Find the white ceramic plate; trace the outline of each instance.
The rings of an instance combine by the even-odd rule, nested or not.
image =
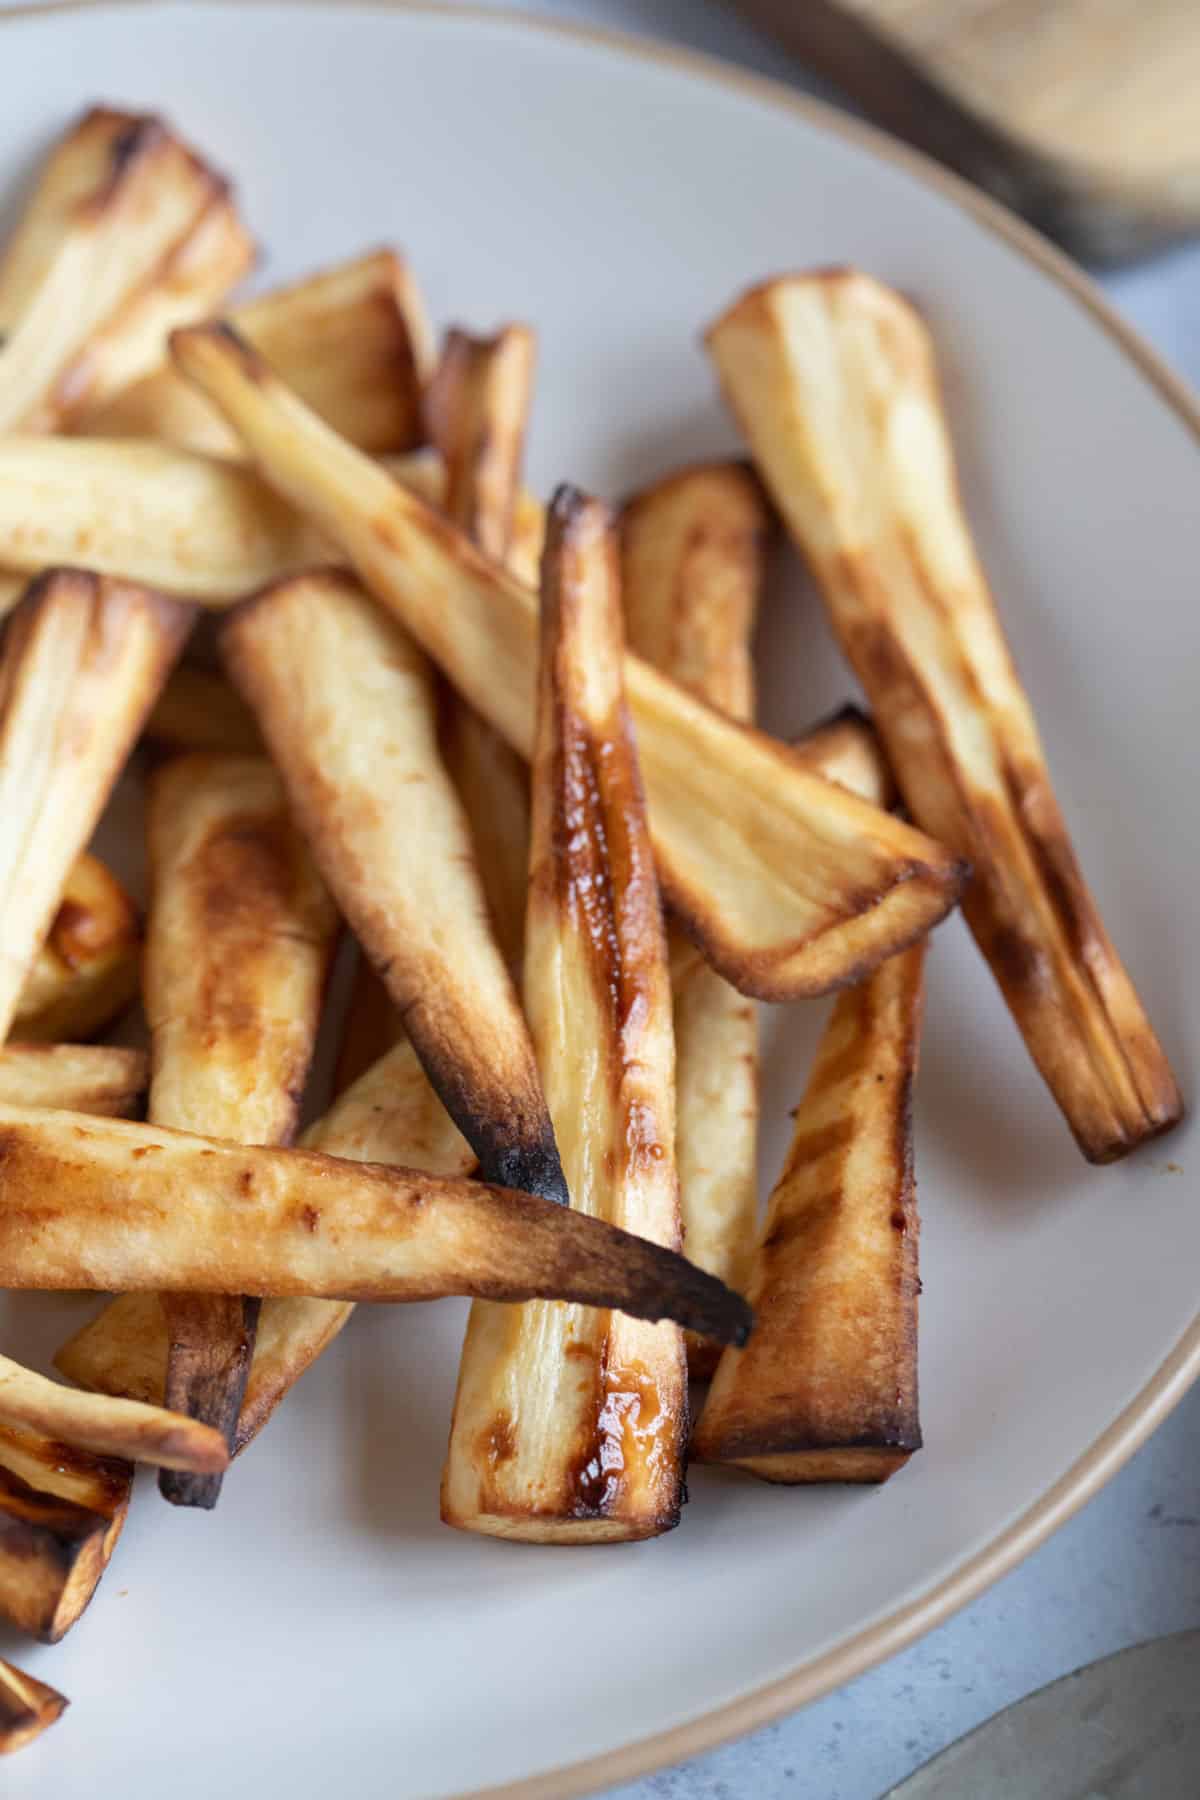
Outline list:
[[[1115,1170],[1085,1168],[1032,1069],[986,972],[956,921],[936,938],[917,1126],[923,1245],[922,1385],[927,1449],[882,1492],[788,1492],[699,1472],[682,1529],[639,1548],[542,1551],[456,1536],[438,1524],[437,1489],[462,1320],[459,1306],[364,1310],[233,1474],[214,1517],[173,1513],[146,1486],[94,1607],[62,1647],[44,1653],[0,1634],[0,1645],[75,1700],[66,1722],[3,1773],[11,1800],[343,1794],[399,1800],[519,1781],[524,1795],[573,1793],[691,1751],[827,1688],[931,1622],[1014,1560],[1110,1473],[1197,1371],[1200,1226],[1187,1130]],[[750,280],[793,265],[857,261],[917,296],[940,341],[968,499],[1087,870],[1188,1089],[1193,1083],[1200,987],[1195,927],[1200,860],[1195,689],[1200,670],[1200,480],[1195,417],[1150,360],[1037,243],[919,163],[781,92],[710,68],[488,18],[242,5],[72,12],[0,26],[0,179],[14,184],[69,115],[93,97],[162,108],[236,175],[272,281],[383,239],[408,249],[439,321],[530,318],[541,331],[541,377],[530,473],[540,488],[566,476],[614,496],[681,461],[736,447],[697,341],[698,329]],[[763,713],[772,727],[793,729],[851,691],[814,601],[790,566],[772,596],[762,630]],[[764,1171],[776,1169],[822,1008],[777,1011],[766,1027]],[[49,1352],[82,1303],[10,1302],[2,1347]]]

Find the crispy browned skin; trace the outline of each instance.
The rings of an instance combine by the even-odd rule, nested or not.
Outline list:
[[[965,877],[964,865],[929,839],[796,768],[773,740],[734,725],[631,655],[624,676],[635,722],[661,884],[676,913],[713,962],[739,989],[777,1000],[824,991],[861,977],[883,958],[922,935],[948,911]],[[471,703],[525,755],[532,749],[537,610],[527,588],[487,560],[416,497],[321,424],[227,326],[174,333],[172,343],[177,365],[221,406],[268,479],[340,545],[377,597],[405,623]]]
[[[21,1043],[10,1041],[0,1049],[0,1100],[7,1104],[25,1107],[47,1106],[110,1116],[125,1116],[133,1111],[148,1082],[148,1059],[143,1051],[104,1045]]]
[[[166,763],[152,779],[146,812],[151,890],[145,961],[144,1000],[153,1051],[148,1116],[157,1124],[252,1144],[291,1141],[314,1047],[338,919],[332,902],[289,815],[281,781],[265,758],[198,753]],[[259,1302],[235,1296],[165,1295],[163,1305],[170,1344],[165,1389],[167,1407],[212,1425],[232,1442],[253,1353]],[[173,1503],[212,1507],[220,1494],[220,1477],[164,1471],[159,1488]]]
[[[208,1427],[161,1408],[64,1387],[0,1355],[0,1426],[29,1430],[60,1439],[101,1456],[114,1456],[166,1467],[211,1472],[225,1468],[229,1451],[218,1434]],[[45,1112],[24,1115],[45,1120],[86,1118],[90,1115]],[[94,1119],[92,1124],[112,1124]]]
[[[433,1085],[492,1180],[560,1200],[566,1198],[552,1129],[528,1034],[512,982],[492,934],[465,816],[437,752],[435,688],[429,663],[404,631],[346,574],[319,570],[276,586],[238,610],[224,629],[221,646],[231,677],[252,707],[286,786],[294,813],[347,920],[387,985]]]
[[[290,1149],[245,1147],[158,1127],[64,1112],[0,1107],[0,1287],[243,1293],[402,1301],[458,1294],[505,1300],[556,1298],[629,1311],[637,1317],[671,1318],[724,1340],[743,1340],[750,1326],[743,1301],[674,1253],[527,1192]]]
[[[1172,1071],[1084,882],[1053,790],[1031,707],[1020,682],[963,514],[929,333],[902,297],[854,270],[772,280],[747,294],[711,328],[708,339],[724,388],[793,535],[814,570],[840,641],[864,686],[907,805],[919,823],[972,862],[975,872],[963,910],[1034,1058],[1088,1160],[1110,1162],[1178,1122],[1183,1104]]]
[[[373,454],[405,452],[424,442],[423,383],[429,366],[429,333],[423,303],[409,268],[392,250],[380,249],[241,304],[231,315],[239,330],[323,419],[362,449]],[[159,368],[86,415],[83,429],[100,437],[150,436],[206,454],[240,457],[242,446],[218,414],[174,370]],[[159,337],[160,361],[170,327],[185,321],[173,319]]]
[[[892,958],[866,982],[840,996],[823,1037],[803,1101],[797,1110],[790,1153],[773,1192],[749,1286],[759,1325],[746,1350],[722,1357],[692,1444],[696,1460],[733,1463],[777,1482],[884,1481],[921,1445],[917,1392],[918,1220],[913,1176],[911,1096],[918,1058],[923,996],[923,945]]]
[[[526,1003],[575,1209],[675,1248],[681,1239],[674,1147],[674,1055],[666,945],[631,725],[624,700],[618,556],[611,514],[600,503],[564,487],[552,503],[543,569],[538,729],[532,777],[533,825],[525,968]],[[576,1543],[627,1541],[657,1535],[679,1522],[687,1425],[687,1366],[681,1331],[592,1310],[535,1303],[515,1311],[478,1303],[473,1309],[463,1352],[442,1492],[442,1519],[462,1529],[533,1542]]]
[[[88,389],[82,354],[93,334],[105,326],[138,291],[161,274],[164,262],[226,188],[222,180],[155,117],[97,108],[84,115],[57,144],[0,263],[0,331],[5,341],[0,375],[0,431],[59,429]]]
[[[250,754],[263,751],[262,740],[252,714],[222,675],[184,662],[173,671],[147,720],[144,734],[157,745],[176,752],[205,751]]]
[[[0,671],[0,1040],[8,1034],[28,975],[53,919],[69,871],[89,838],[132,745],[191,627],[192,609],[144,589],[75,571],[52,571],[35,582],[7,626]]]
[[[758,480],[741,464],[721,463],[685,468],[646,489],[625,506],[621,517],[622,595],[629,647],[636,653],[733,719],[751,723],[755,709],[751,641],[762,578],[767,514]],[[689,1258],[740,1289],[753,1246],[757,1201],[758,1025],[755,1005],[694,954],[685,941],[672,943],[677,1106],[676,1145],[684,1239]],[[688,1342],[689,1369],[694,1378],[711,1374],[717,1359],[710,1343]]]
[[[65,1696],[47,1684],[27,1674],[11,1663],[0,1659],[0,1755],[16,1752],[34,1740],[58,1719],[69,1703]]]
[[[49,1043],[85,1040],[108,1025],[134,997],[138,986],[142,930],[136,906],[112,872],[96,857],[85,851],[76,859],[67,876],[49,930],[20,993],[13,1028],[22,1040]]]
[[[19,1629],[49,1644],[60,1640],[86,1608],[109,1561],[128,1512],[134,1465],[121,1459],[101,1457],[32,1431],[0,1426],[0,1616]]]

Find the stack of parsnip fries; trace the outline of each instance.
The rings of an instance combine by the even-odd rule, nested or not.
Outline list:
[[[441,1514],[455,1527],[544,1543],[628,1542],[678,1523],[689,1444],[688,1378],[712,1378],[689,1453],[782,1482],[883,1481],[917,1448],[917,1231],[910,1120],[927,934],[958,902],[1084,1155],[1106,1162],[1174,1124],[1182,1107],[1169,1067],[1083,882],[960,506],[927,332],[909,305],[866,275],[841,270],[777,279],[751,291],[711,328],[707,345],[755,460],[681,469],[613,510],[568,486],[545,509],[520,484],[535,342],[524,325],[481,338],[451,329],[435,356],[417,288],[399,257],[382,250],[218,314],[254,254],[227,185],[158,120],[96,109],[56,145],[0,263],[0,977],[0,1287],[97,1289],[117,1294],[56,1358],[71,1387],[0,1360],[0,1614],[45,1642],[59,1639],[89,1602],[125,1519],[134,1460],[156,1463],[169,1500],[211,1507],[225,1470],[361,1301],[473,1296],[445,1465]],[[849,708],[791,746],[756,731],[750,649],[772,500],[806,557],[875,720]],[[840,989],[763,1224],[756,1220],[756,1000],[792,1002]],[[87,845],[130,756],[146,770],[147,922]],[[292,1147],[341,922],[362,951],[331,1107]],[[22,1744],[61,1712],[61,1695],[0,1663],[0,1749]],[[139,970],[150,1053],[92,1042],[136,996]],[[220,670],[188,649],[200,608],[221,611]]]

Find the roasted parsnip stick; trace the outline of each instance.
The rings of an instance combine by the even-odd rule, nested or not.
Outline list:
[[[128,1116],[146,1087],[148,1072],[147,1056],[140,1050],[104,1045],[83,1045],[60,1043],[20,1043],[11,1041],[0,1048],[0,1102],[25,1108],[42,1106],[112,1116]]]
[[[109,1024],[137,992],[142,934],[136,906],[111,871],[96,857],[85,851],[74,861],[59,898],[49,930],[20,993],[13,1029],[22,1040],[51,1044],[83,1041]]]
[[[24,984],[55,912],[68,871],[90,836],[114,782],[190,628],[192,609],[140,588],[74,571],[57,571],[37,581],[7,627],[0,670],[0,1040],[8,1034]]]
[[[252,714],[222,675],[184,662],[173,671],[146,722],[145,733],[158,746],[178,752],[205,751],[246,754],[262,753],[263,745]]]
[[[121,1457],[131,1461],[202,1472],[221,1470],[227,1465],[228,1453],[222,1437],[209,1427],[160,1408],[65,1387],[5,1357],[0,1357],[0,1427],[37,1432],[102,1456]],[[91,1125],[113,1123],[74,1113],[45,1112],[39,1116],[48,1121],[86,1118]],[[12,1229],[13,1199],[6,1191],[4,1201],[7,1229]],[[21,1116],[20,1109],[3,1108],[5,1116]]]
[[[0,1618],[46,1643],[59,1642],[87,1606],[108,1563],[128,1512],[134,1468],[128,1461],[96,1455],[32,1431],[0,1427]]]
[[[929,334],[911,306],[880,283],[851,270],[773,280],[747,294],[711,328],[708,340],[722,383],[790,529],[814,570],[840,641],[866,690],[907,804],[916,819],[975,866],[963,911],[1042,1073],[1088,1159],[1109,1162],[1177,1122],[1183,1107],[1171,1069],[1084,883],[1051,784],[1032,711],[1019,681],[961,508]]]
[[[695,1437],[692,1454],[700,1461],[734,1463],[765,1479],[787,1483],[887,1480],[921,1444],[917,1397],[918,1223],[912,1164],[911,1090],[917,1066],[923,994],[923,944],[893,957],[859,987],[840,995],[822,1040],[804,1100],[796,1112],[793,1145],[771,1199],[749,1286],[760,1324],[745,1352],[722,1355]]]
[[[618,555],[608,509],[571,489],[560,489],[551,508],[543,571],[538,728],[532,777],[534,812],[525,968],[526,1003],[575,1208],[658,1243],[677,1246],[681,1238],[674,1153],[674,1055],[666,945],[631,725],[623,696]],[[538,1542],[579,1543],[640,1539],[672,1528],[679,1520],[687,1423],[687,1367],[682,1334],[675,1326],[537,1302],[514,1311],[477,1302],[467,1328],[442,1491],[442,1519],[463,1529]]]
[[[464,815],[437,752],[433,671],[406,633],[346,575],[318,570],[272,587],[236,612],[223,631],[222,648],[231,677],[253,709],[284,780],[293,810],[349,923],[388,986],[430,1079],[490,1179],[562,1200],[567,1196],[525,1021],[490,927]]]
[[[11,1663],[0,1659],[0,1755],[10,1754],[23,1748],[56,1722],[69,1703],[65,1696],[47,1684],[29,1675]]]
[[[0,431],[56,429],[67,418],[81,386],[75,360],[95,331],[158,272],[163,261],[224,189],[224,183],[156,118],[96,109],[76,124],[49,157],[24,226],[19,225],[0,269],[0,328],[5,340],[0,372]]]
[[[145,957],[144,1000],[153,1051],[148,1115],[154,1123],[253,1144],[288,1142],[294,1132],[316,1037],[321,1003],[338,924],[335,908],[288,813],[281,782],[266,759],[198,753],[168,762],[153,777],[146,812],[152,894]],[[235,1295],[163,1295],[169,1343],[165,1393],[168,1407],[213,1426],[232,1442],[254,1348],[259,1302]],[[174,1503],[212,1508],[219,1496],[221,1477],[170,1471],[160,1475],[160,1490]]]
[[[897,797],[893,775],[870,720],[858,707],[848,704],[810,729],[790,746],[792,756],[811,771],[882,807],[890,807],[896,803]]]
[[[751,640],[762,577],[767,514],[758,482],[743,466],[727,463],[686,468],[643,492],[624,508],[621,524],[623,605],[630,648],[714,707],[743,722],[753,721],[754,693]],[[758,1024],[755,1006],[681,942],[672,945],[676,1061],[676,1147],[684,1241],[689,1259],[740,1288],[753,1249],[757,1202]],[[692,1377],[710,1375],[717,1364],[711,1344],[692,1339],[687,1346]]]
[[[859,977],[945,916],[965,878],[965,866],[923,835],[795,768],[772,740],[726,721],[635,657],[629,657],[625,677],[649,802],[660,883],[677,916],[722,973],[744,991],[779,1000],[823,991]],[[227,327],[195,327],[172,335],[177,365],[220,406],[269,480],[339,544],[369,587],[407,626],[470,702],[526,756],[532,748],[536,629],[534,598],[522,584],[493,565],[397,482],[325,427]]]
[[[423,302],[407,265],[392,251],[381,249],[245,303],[230,313],[235,325],[316,412],[357,446],[374,454],[408,451],[424,441],[422,391],[432,358]],[[157,368],[166,352],[166,331],[159,334],[151,373],[85,414],[82,429],[99,437],[150,437],[211,455],[241,457],[241,444],[215,410],[170,368]]]

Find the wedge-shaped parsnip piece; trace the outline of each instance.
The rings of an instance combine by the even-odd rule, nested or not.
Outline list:
[[[886,962],[868,981],[840,996],[822,1039],[783,1172],[773,1192],[749,1287],[760,1325],[743,1353],[722,1355],[695,1437],[692,1454],[700,1461],[734,1463],[766,1479],[788,1483],[887,1480],[921,1444],[917,1389],[918,1223],[912,1164],[911,1091],[918,1061],[925,947],[921,944]]]
[[[726,462],[684,469],[645,490],[624,508],[621,524],[623,602],[629,648],[716,708],[743,722],[753,721],[754,693],[751,640],[762,577],[767,515],[759,483],[744,467]],[[671,951],[677,1069],[676,1146],[684,1240],[689,1258],[735,1287],[741,1287],[754,1243],[757,1201],[758,1027],[756,1006],[679,940]],[[717,1363],[713,1345],[693,1339],[688,1345],[689,1368],[694,1378],[711,1374]]]
[[[192,609],[146,590],[75,571],[56,571],[37,581],[7,627],[0,667],[0,1040],[8,1034],[24,983],[53,918],[68,872],[92,831],[123,764],[190,628]]]
[[[350,925],[386,982],[435,1089],[477,1154],[487,1178],[561,1200],[567,1197],[526,1023],[489,925],[465,816],[437,752],[434,675],[421,650],[347,575],[318,570],[274,586],[237,611],[223,631],[222,646],[229,673],[253,709],[288,791],[293,810]]]
[[[85,1040],[109,1024],[133,998],[138,986],[142,932],[136,907],[115,876],[98,858],[84,851],[71,866],[46,937],[20,993],[13,1029],[22,1040],[49,1043]]]
[[[58,1642],[86,1608],[109,1561],[128,1512],[134,1468],[129,1461],[99,1456],[32,1431],[0,1427],[0,1618],[46,1643]]]
[[[0,440],[0,565],[33,573],[56,564],[82,564],[95,571],[126,578],[221,608],[282,573],[312,561],[321,551],[312,533],[246,469],[154,443],[116,440],[12,437]]]
[[[245,1147],[133,1122],[0,1106],[0,1151],[5,1176],[0,1205],[0,1286],[268,1294],[401,1301],[433,1299],[452,1294],[510,1300],[557,1298],[675,1321],[727,1341],[744,1341],[751,1317],[740,1298],[672,1252],[533,1194],[406,1169],[351,1162],[304,1150]]]
[[[33,1741],[59,1718],[69,1703],[65,1696],[49,1685],[29,1675],[9,1662],[0,1659],[0,1755],[14,1753]]]
[[[743,990],[776,1000],[820,992],[859,977],[944,917],[965,878],[963,864],[923,835],[797,769],[776,742],[728,722],[635,657],[628,657],[625,677],[649,802],[660,881],[677,916],[720,971]],[[396,481],[325,427],[228,328],[196,327],[173,334],[176,363],[221,407],[268,479],[343,548],[365,582],[433,656],[465,697],[524,755],[532,750],[537,609],[524,585],[492,564]]]
[[[447,333],[440,359],[429,388],[427,405],[431,436],[446,465],[445,511],[478,547],[497,563],[505,561],[511,536],[532,387],[536,337],[529,327],[517,324],[504,327],[490,339],[475,337],[456,327]]]
[[[0,1427],[12,1427],[59,1439],[100,1456],[111,1456],[173,1468],[213,1471],[225,1468],[229,1457],[223,1438],[209,1427],[160,1408],[65,1387],[5,1357],[0,1357]],[[49,1122],[87,1118],[91,1124],[112,1124],[75,1113],[44,1112],[40,1116]],[[6,1226],[12,1228],[13,1197],[5,1191]],[[40,1117],[5,1107],[4,1116]]]
[[[254,1144],[288,1142],[294,1133],[316,1038],[322,999],[338,925],[336,910],[289,815],[281,781],[266,759],[198,753],[173,760],[155,772],[147,803],[147,834],[151,879],[143,997],[153,1048],[148,1114],[154,1123]],[[250,1367],[260,1302],[231,1295],[166,1295],[162,1299],[170,1343],[165,1390],[167,1406],[213,1426],[231,1443]],[[219,1496],[221,1477],[164,1470],[159,1487],[171,1502],[212,1508]]]
[[[55,429],[63,423],[79,390],[78,380],[59,384],[92,335],[146,282],[224,188],[219,178],[156,118],[95,109],[75,125],[48,159],[24,229],[19,225],[0,271],[0,432]]]
[[[885,286],[851,270],[773,280],[747,294],[712,327],[707,340],[726,392],[782,513],[819,581],[836,632],[867,693],[905,800],[916,820],[975,866],[963,910],[1035,1060],[1089,1161],[1110,1162],[1177,1122],[1183,1108],[1173,1074],[1082,877],[1051,783],[1032,710],[1019,680],[962,511],[929,334],[911,306]]]
[[[236,307],[230,315],[237,328],[316,411],[349,440],[372,454],[406,451],[424,442],[423,383],[430,365],[429,332],[422,298],[405,263],[391,250],[380,250],[336,266]],[[241,444],[222,419],[174,370],[154,368],[165,356],[166,332],[161,332],[149,375],[85,416],[83,430],[102,437],[148,436],[211,455],[241,457]]]
[[[532,778],[534,812],[525,971],[526,1002],[575,1208],[658,1243],[677,1246],[681,1237],[674,1151],[674,1053],[666,944],[630,718],[624,704],[618,558],[611,516],[600,503],[564,487],[552,503],[543,571],[538,727]],[[442,1519],[459,1528],[536,1542],[585,1543],[641,1539],[678,1524],[687,1426],[687,1367],[682,1334],[675,1326],[537,1301],[517,1310],[476,1303],[467,1328],[442,1491]]]
[[[156,745],[176,752],[201,751],[252,754],[263,751],[262,740],[252,714],[222,675],[184,662],[173,671],[146,722],[145,733]]]
[[[0,1049],[0,1102],[21,1107],[47,1107],[112,1116],[129,1115],[147,1085],[148,1063],[144,1051],[116,1046],[9,1042]]]

